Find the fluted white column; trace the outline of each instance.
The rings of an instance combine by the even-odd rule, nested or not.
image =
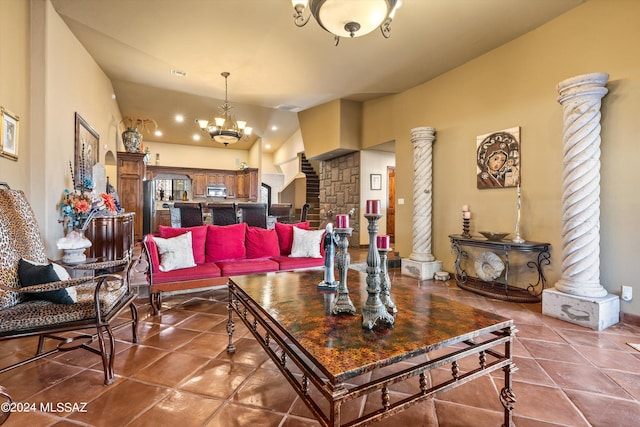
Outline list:
[[[607,291],[600,283],[600,147],[600,137],[601,99],[609,92],[605,86],[609,76],[605,73],[593,73],[570,78],[559,83],[557,87],[559,95],[558,102],[563,106],[563,142],[562,215],[562,254],[561,277],[554,287],[560,292],[583,297],[602,297],[607,295]]]
[[[414,180],[413,203],[413,242],[411,260],[431,262],[435,259],[431,252],[432,246],[432,181],[433,166],[432,145],[435,138],[435,129],[431,127],[418,127],[411,130],[414,159]]]

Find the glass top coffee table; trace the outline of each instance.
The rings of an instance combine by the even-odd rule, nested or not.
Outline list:
[[[331,315],[329,311],[336,291],[321,291],[316,288],[325,273],[320,270],[282,272],[233,277],[229,282],[228,352],[233,353],[234,314],[242,320],[322,426],[359,426],[390,416],[428,398],[437,392],[447,390],[500,369],[504,371],[505,381],[499,397],[504,409],[504,426],[512,426],[512,413],[515,401],[510,379],[516,368],[512,360],[512,346],[516,331],[512,320],[432,294],[416,285],[394,284],[392,296],[398,309],[393,328],[362,328],[361,309],[366,299],[366,274],[349,269],[348,278],[351,299],[358,313],[354,316],[347,314]],[[341,413],[342,407],[350,401],[375,392],[379,397],[377,406],[370,404],[373,399],[368,399],[366,408],[350,418]],[[399,383],[407,383],[401,399],[389,392],[390,388]],[[429,370],[448,368],[451,373],[443,380],[441,375],[429,377]]]

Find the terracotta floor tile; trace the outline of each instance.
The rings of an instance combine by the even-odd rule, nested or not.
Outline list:
[[[210,333],[201,333],[191,340],[178,347],[174,348],[174,350],[200,356],[211,358],[216,356],[222,352],[226,352],[228,344],[228,336],[226,335]]]
[[[539,359],[567,362],[581,364],[591,365],[585,357],[568,344],[557,343],[552,342],[518,338],[519,342],[528,350],[532,357]]]
[[[209,362],[208,358],[177,352],[171,352],[144,368],[133,374],[132,377],[143,381],[165,386],[169,387],[173,387],[179,384],[197,370]]]
[[[600,370],[594,367],[562,362],[544,360],[540,360],[539,363],[556,384],[566,390],[573,390],[588,391],[621,398],[630,398],[629,394]]]
[[[133,380],[126,380],[109,387],[107,391],[99,396],[88,404],[85,413],[72,413],[68,418],[72,420],[83,422],[96,426],[100,426],[111,427],[117,425],[124,425],[133,419],[140,413],[145,411],[151,406],[157,403],[164,397],[170,393],[170,389],[146,384]]]
[[[139,415],[132,423],[127,426],[132,427],[163,426],[197,427],[204,425],[213,415],[223,403],[225,401],[178,391],[174,391],[149,410]]]
[[[596,331],[570,330],[560,330],[560,334],[569,344],[606,349],[618,349],[618,346],[612,341],[606,335]]]
[[[244,365],[217,360],[212,360],[193,374],[178,387],[182,390],[187,391],[217,398],[226,399],[230,397],[247,379],[256,369]]]
[[[634,401],[611,398],[597,394],[575,391],[566,391],[569,397],[582,412],[589,422],[594,426],[636,426],[640,425],[640,403]]]
[[[440,400],[436,398],[434,403],[438,422],[437,424],[423,424],[426,425],[434,425],[440,427],[458,427],[481,426],[501,426],[504,416],[503,412],[491,411],[470,406]]]
[[[114,368],[116,375],[124,376],[127,377],[149,365],[166,354],[165,350],[140,345],[133,346],[115,355]],[[95,369],[101,369],[101,364],[92,366]]]
[[[632,396],[638,401],[640,401],[640,373],[633,373],[624,371],[604,370],[602,371],[628,392]]]
[[[283,418],[283,414],[276,413],[265,410],[250,408],[232,404],[227,404],[222,408],[206,426],[209,427],[242,427],[253,426],[257,427],[264,426],[278,426]]]
[[[563,426],[582,427],[588,427],[589,425],[583,416],[575,407],[573,403],[569,400],[561,389],[554,387],[524,383],[517,381],[513,381],[513,389],[517,400],[514,411],[514,415],[530,419],[551,423],[556,423]]]
[[[612,369],[630,372],[640,372],[640,359],[629,353],[618,350],[606,349],[598,347],[576,346],[574,347],[580,352],[597,367],[607,369]]]
[[[183,329],[179,327],[168,327],[157,333],[140,342],[142,345],[152,347],[163,349],[174,349],[179,347],[197,337],[201,332],[191,330]]]
[[[232,398],[232,402],[251,406],[255,406],[273,410],[279,412],[287,412],[292,405],[297,395],[295,391],[288,382],[283,375],[278,372],[263,369],[259,369],[247,379],[247,380],[234,394]]]
[[[187,329],[197,331],[206,331],[211,329],[215,327],[220,324],[223,324],[225,328],[228,320],[228,315],[210,314],[206,314],[202,313],[198,315],[190,317],[181,322],[178,326],[182,329]],[[226,328],[224,331],[226,332]]]

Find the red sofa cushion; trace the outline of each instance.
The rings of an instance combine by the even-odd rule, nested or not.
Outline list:
[[[158,250],[157,251],[157,246],[153,240],[153,234],[149,234],[145,236],[144,243],[147,251],[149,255],[151,264],[150,269],[154,274],[159,272],[159,266],[160,262]]]
[[[178,281],[193,279],[193,280],[214,277],[221,277],[221,269],[214,263],[205,263],[203,264],[199,264],[194,267],[174,270],[166,272],[153,273],[153,283],[157,284]]]
[[[264,258],[260,259],[240,259],[221,261],[215,263],[221,270],[221,274],[226,277],[236,275],[240,275],[278,271],[280,265],[275,261]]]
[[[278,256],[278,257],[271,258],[278,263],[280,267],[278,268],[281,270],[293,270],[297,269],[324,266],[324,258],[309,258],[305,257],[297,258],[292,258],[288,256]]]
[[[254,227],[250,226],[247,230],[245,243],[246,247],[246,258],[250,259],[272,257],[280,256],[280,250],[277,232],[275,229],[266,229],[259,227]]]
[[[161,238],[172,238],[183,234],[188,231],[192,231],[192,245],[194,260],[196,264],[201,264],[205,262],[205,243],[207,235],[207,225],[181,228],[177,228],[160,225],[159,228],[159,233]]]
[[[293,226],[303,229],[309,230],[310,228],[309,221],[305,222],[301,222],[294,224],[286,224],[275,222],[275,229],[278,236],[279,245],[280,249],[280,255],[290,255],[293,241]]]
[[[235,224],[223,226],[207,225],[207,234],[205,246],[205,262],[214,262],[233,259],[242,259],[246,257],[245,239],[247,227],[246,223]]]

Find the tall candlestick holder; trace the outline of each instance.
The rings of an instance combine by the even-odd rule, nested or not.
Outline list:
[[[391,281],[388,272],[388,260],[387,256],[390,249],[377,248],[381,261],[381,266],[380,279],[381,283],[380,288],[380,298],[382,303],[386,308],[389,313],[396,314],[398,310],[390,295]]]
[[[362,327],[372,329],[376,324],[381,325],[392,326],[395,320],[393,316],[388,313],[380,298],[380,270],[380,256],[376,247],[376,237],[378,230],[378,220],[383,216],[380,214],[368,214],[364,216],[368,220],[369,246],[367,257],[367,278],[366,280],[368,297],[362,309]]]
[[[462,237],[466,238],[470,238],[471,237],[470,232],[470,218],[464,218],[463,216],[463,230]]]
[[[348,251],[349,241],[349,237],[352,233],[353,228],[337,228],[333,230],[338,236],[339,241],[338,250],[336,257],[336,261],[339,275],[339,279],[336,297],[333,301],[331,307],[331,314],[338,315],[336,314],[345,313],[355,315],[356,311],[355,307],[349,296],[347,285],[347,274],[350,263],[350,255]]]

